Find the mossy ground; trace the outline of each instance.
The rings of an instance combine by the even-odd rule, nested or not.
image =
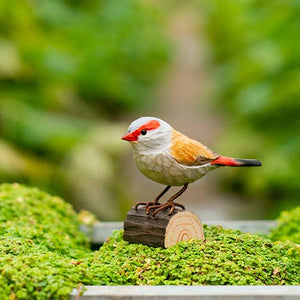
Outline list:
[[[78,216],[73,209],[71,205],[67,203],[58,197],[54,197],[36,188],[31,188],[17,184],[2,184],[0,187],[0,236],[19,237],[33,240],[35,244],[45,246],[48,250],[73,257],[77,257],[80,252],[88,250],[89,246],[87,239],[78,229],[80,224]]]
[[[0,193],[0,299],[68,299],[68,294],[79,285],[194,285],[203,284],[207,285],[224,284],[247,285],[300,284],[299,252],[293,243],[272,242],[268,239],[234,230],[226,230],[219,226],[205,227],[206,240],[182,242],[168,249],[154,248],[142,245],[130,244],[124,241],[122,231],[117,231],[99,250],[94,252],[89,249],[86,238],[78,231],[78,216],[67,203],[56,197],[52,197],[36,189],[17,185],[1,185]]]
[[[292,209],[294,210],[288,211],[283,211],[278,218],[278,226],[274,228],[271,232],[269,236],[271,240],[289,241],[293,242],[297,244],[300,244],[300,206],[299,206]]]

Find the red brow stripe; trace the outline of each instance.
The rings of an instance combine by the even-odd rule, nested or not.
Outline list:
[[[157,128],[160,126],[159,122],[155,120],[152,120],[141,126],[136,130],[132,132],[127,133],[127,134],[122,137],[122,140],[129,141],[137,141],[139,136],[140,135],[142,130],[152,130]]]
[[[152,120],[148,122],[138,128],[137,130],[141,131],[140,132],[144,129],[149,130],[153,130],[159,127],[160,125],[160,123],[156,120]]]
[[[140,135],[142,130],[153,130],[159,127],[160,125],[160,123],[159,122],[155,120],[152,120],[148,122],[141,126],[136,130],[130,133],[129,133],[122,137],[123,140],[132,141],[137,141],[139,136]]]
[[[152,120],[148,122],[138,128],[138,129],[131,133],[134,136],[138,137],[140,135],[141,131],[145,129],[145,130],[149,131],[147,130],[153,130],[159,127],[160,125],[160,123],[156,120]]]

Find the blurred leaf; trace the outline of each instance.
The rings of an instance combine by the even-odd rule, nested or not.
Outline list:
[[[273,209],[269,217],[274,215],[285,205],[289,208],[299,202],[299,172],[300,164],[296,153],[300,153],[300,139],[299,135],[300,121],[300,68],[299,35],[300,25],[299,20],[300,2],[291,0],[266,2],[254,1],[213,0],[199,2],[207,11],[205,26],[211,44],[217,84],[216,100],[223,113],[227,113],[231,123],[229,136],[220,141],[224,149],[234,146],[235,151],[241,156],[260,158],[263,162],[263,166],[259,173],[250,171],[241,174],[232,170],[231,175],[224,179],[227,185],[233,187],[239,186],[240,190],[259,197],[267,198],[272,204]]]
[[[164,30],[165,17],[162,8],[154,2],[134,0],[97,1],[43,0],[0,0],[0,133],[3,144],[0,144],[0,177],[1,181],[18,181],[38,186],[76,201],[78,209],[84,205],[78,195],[84,193],[84,200],[90,201],[105,216],[112,219],[123,214],[122,209],[127,205],[125,185],[117,176],[122,171],[117,166],[118,160],[122,154],[120,137],[123,132],[117,130],[108,119],[116,121],[122,115],[153,102],[149,92],[161,77],[169,56],[169,41]],[[93,139],[95,128],[102,128],[101,135],[97,135],[98,143]],[[73,174],[68,173],[67,167],[74,170]],[[100,203],[107,207],[101,211]]]

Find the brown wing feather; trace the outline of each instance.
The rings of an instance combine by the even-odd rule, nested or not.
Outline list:
[[[172,144],[170,148],[170,152],[172,156],[176,159],[176,161],[182,164],[190,166],[202,165],[210,162],[216,159],[219,155],[215,153],[199,142],[195,140],[191,139],[177,131],[173,129],[172,136]]]

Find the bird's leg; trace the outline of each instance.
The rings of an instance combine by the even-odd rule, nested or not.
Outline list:
[[[159,205],[159,202],[158,202],[161,197],[171,188],[171,186],[167,186],[155,199],[153,202],[148,202],[146,205],[146,214],[147,212],[148,214],[151,208],[151,206],[155,205]],[[148,210],[149,207],[149,211]]]
[[[188,188],[188,183],[186,183],[182,188],[182,189],[172,196],[166,203],[162,204],[154,205],[149,208],[153,209],[156,208],[154,212],[152,214],[153,218],[159,211],[164,210],[170,208],[170,210],[169,215],[170,215],[174,212],[175,208],[175,206],[178,206],[184,210],[186,208],[181,204],[173,201],[181,195],[182,195],[185,190],[186,192],[187,186]]]
[[[150,202],[141,202],[137,203],[134,207],[135,210],[137,210],[139,205],[146,205],[145,209],[147,214],[149,214],[149,212],[151,208],[148,208],[154,205],[160,204],[158,202],[161,197],[169,190],[171,186],[167,186],[155,199],[154,201]]]

